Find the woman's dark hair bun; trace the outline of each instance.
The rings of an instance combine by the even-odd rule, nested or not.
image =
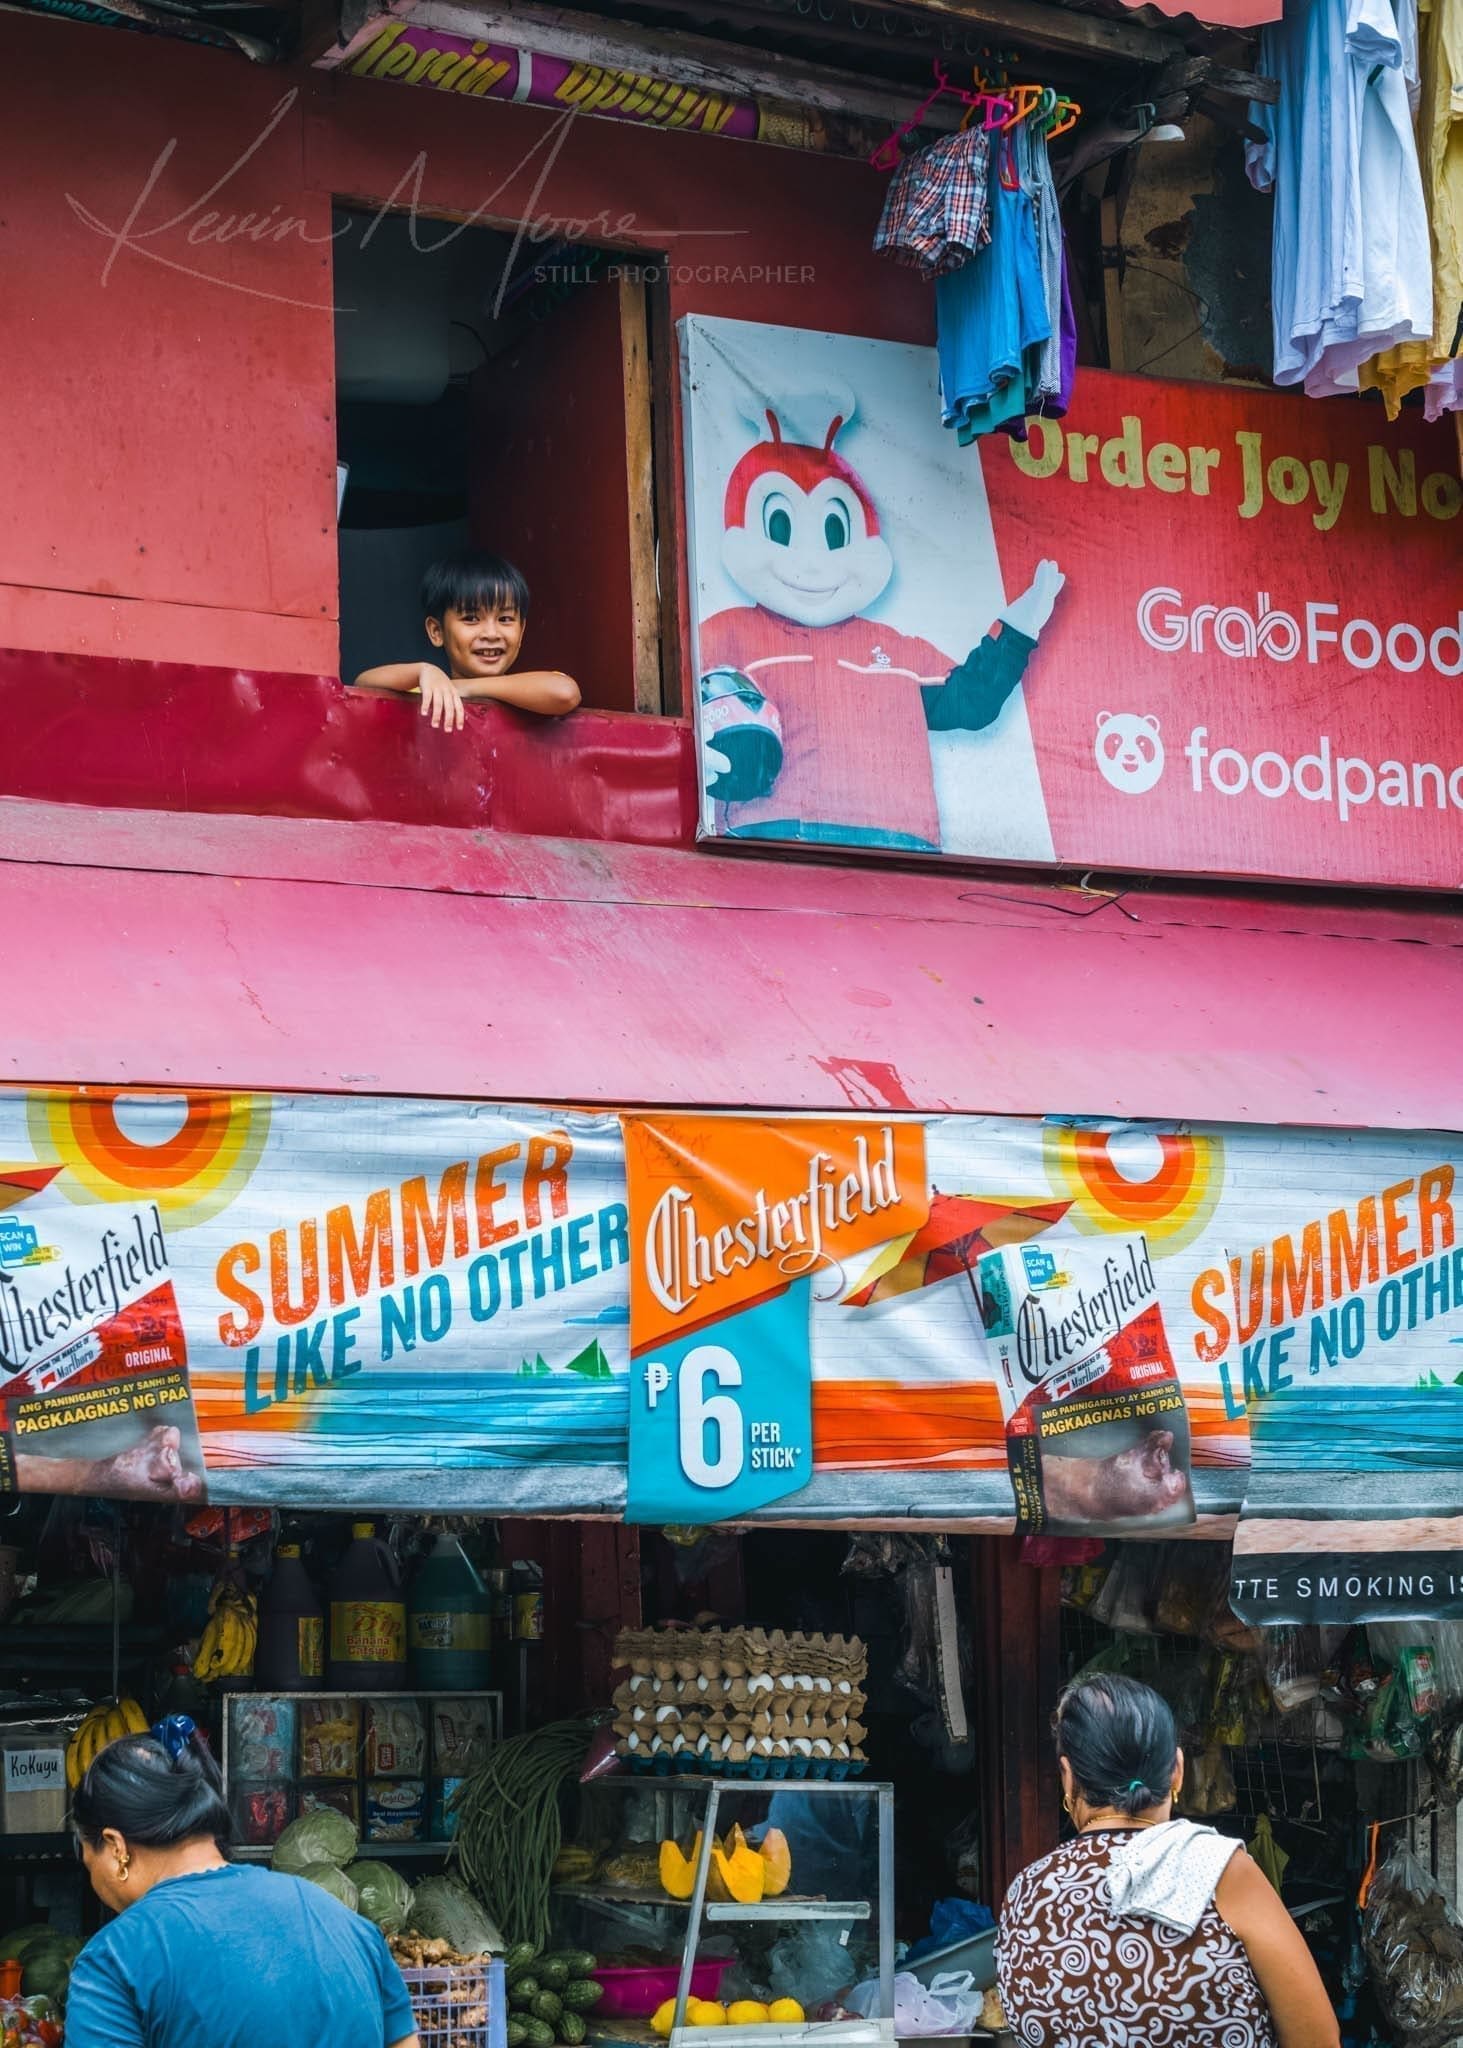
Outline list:
[[[1079,1792],[1090,1806],[1115,1810],[1131,1817],[1161,1803],[1170,1796],[1177,1755],[1177,1733],[1169,1704],[1152,1688],[1122,1674],[1099,1673],[1076,1681],[1060,1695],[1055,1718],[1056,1752],[1069,1763]]]
[[[195,1733],[173,1754],[154,1735],[125,1736],[98,1752],[73,1798],[73,1824],[78,1834],[94,1847],[112,1829],[131,1846],[165,1848],[196,1839],[213,1839],[222,1846],[230,1839],[231,1823],[217,1766],[204,1743]]]

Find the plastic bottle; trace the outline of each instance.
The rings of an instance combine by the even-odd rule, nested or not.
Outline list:
[[[326,1682],[331,1689],[358,1692],[403,1690],[407,1678],[406,1609],[397,1566],[385,1543],[376,1537],[374,1523],[358,1522],[353,1525],[352,1540],[331,1582],[329,1602],[329,1649]]]
[[[260,1602],[258,1640],[255,1662],[255,1681],[261,1689],[283,1691],[307,1690],[322,1685],[325,1677],[325,1625],[323,1612],[302,1561],[299,1544],[280,1544],[276,1550],[274,1571]]]
[[[471,1691],[487,1687],[490,1671],[491,1597],[455,1535],[445,1532],[439,1534],[412,1587],[408,1624],[411,1680],[424,1690]]]

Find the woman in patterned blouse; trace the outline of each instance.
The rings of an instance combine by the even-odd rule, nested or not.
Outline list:
[[[1105,1674],[1080,1681],[1061,1695],[1054,1724],[1065,1806],[1076,1836],[1017,1876],[1003,1905],[997,1948],[999,1986],[1008,2024],[1024,2048],[1339,2048],[1338,2024],[1310,1952],[1275,1891],[1242,1846],[1211,1829],[1171,1818],[1185,1768],[1171,1712],[1159,1694],[1129,1678]]]

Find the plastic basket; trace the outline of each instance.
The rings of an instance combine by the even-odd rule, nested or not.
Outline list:
[[[506,2048],[506,1993],[503,1961],[484,1958],[481,1964],[440,1964],[403,1969],[402,1973],[410,1998],[421,2048]]]

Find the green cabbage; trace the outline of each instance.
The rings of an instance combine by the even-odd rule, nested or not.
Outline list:
[[[475,1896],[460,1883],[448,1877],[428,1877],[415,1890],[410,1929],[430,1939],[445,1939],[456,1953],[467,1956],[504,1952],[503,1938]]]
[[[387,1934],[399,1933],[409,1925],[413,1906],[413,1891],[406,1879],[388,1865],[370,1860],[361,1860],[350,1865],[345,1872],[346,1877],[355,1884],[359,1895],[358,1911]]]
[[[328,1864],[342,1870],[355,1859],[359,1845],[359,1833],[353,1822],[337,1811],[326,1809],[302,1816],[283,1831],[275,1845],[272,1858],[273,1868],[288,1874],[303,1875],[309,1865]]]
[[[358,1908],[359,1896],[356,1886],[347,1875],[332,1863],[311,1863],[295,1874],[303,1880],[315,1884],[332,1895],[354,1913]]]

